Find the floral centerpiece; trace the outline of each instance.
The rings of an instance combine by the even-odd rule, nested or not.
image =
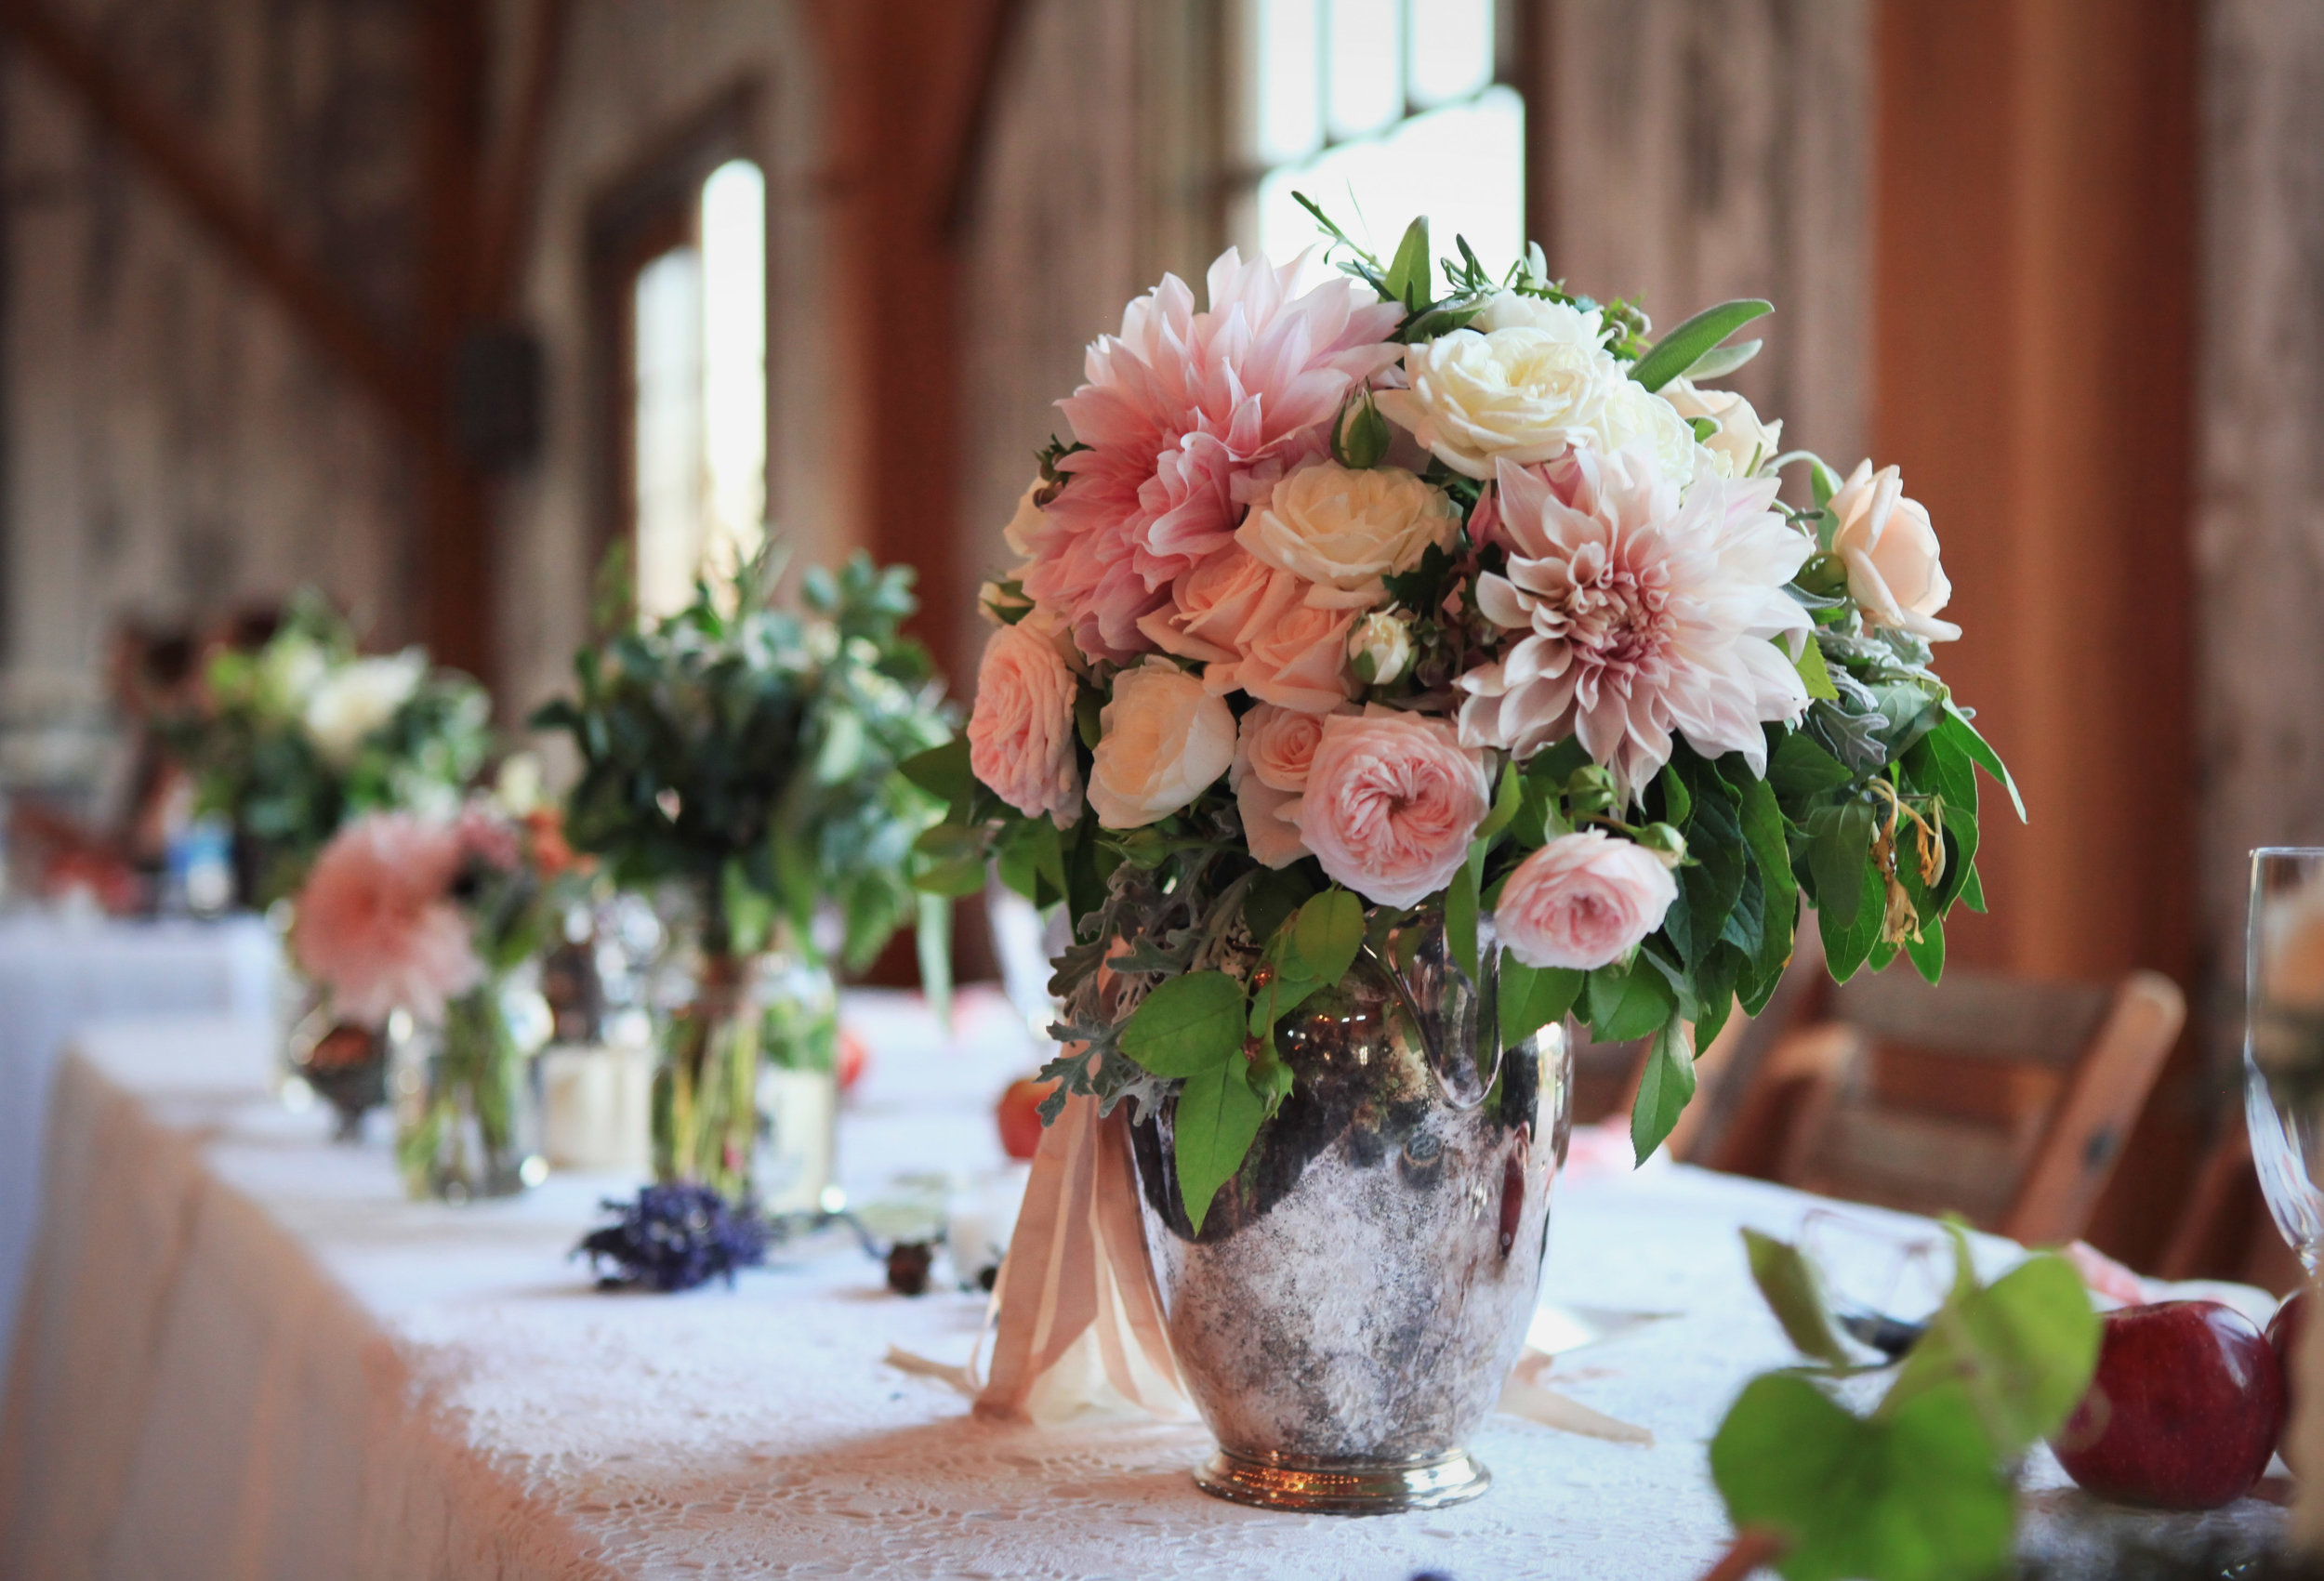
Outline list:
[[[207,665],[202,706],[171,724],[169,735],[196,775],[201,810],[228,818],[234,830],[244,901],[262,907],[296,889],[317,852],[349,817],[375,810],[409,809],[446,816],[482,766],[489,752],[489,700],[474,681],[457,672],[431,665],[424,650],[413,646],[391,655],[362,656],[347,621],[317,594],[295,599],[280,629],[256,652],[221,651]]]
[[[341,1021],[389,1031],[397,1050],[398,1160],[413,1195],[459,1199],[509,1194],[536,1182],[545,1169],[537,1154],[537,1117],[525,1059],[540,1039],[522,1036],[511,1019],[512,977],[538,955],[581,863],[566,841],[555,809],[512,810],[479,797],[448,820],[404,812],[374,812],[354,819],[324,850],[300,892],[291,940],[298,965],[328,993],[330,1012]]]
[[[1930,665],[1949,592],[1928,517],[1890,468],[1839,476],[1715,381],[1758,349],[1725,343],[1768,304],[1724,303],[1657,337],[1636,306],[1596,303],[1548,277],[1539,250],[1494,275],[1462,244],[1439,282],[1422,220],[1384,265],[1326,223],[1342,279],[1225,254],[1209,270],[1208,310],[1169,277],[1098,342],[1008,534],[1022,562],[985,594],[993,621],[965,743],[914,768],[953,808],[943,840],[982,842],[1017,889],[1071,909],[1076,932],[1052,983],[1065,1009],[1048,1113],[1135,1100],[1130,1136],[1180,1370],[1227,1450],[1202,1479],[1225,1496],[1338,1508],[1283,1467],[1326,1469],[1355,1508],[1467,1497],[1484,1484],[1458,1444],[1491,1402],[1533,1302],[1549,1181],[1565,1137],[1560,1022],[1649,1046],[1631,1130],[1642,1160],[1667,1136],[1695,1086],[1694,1058],[1734,1011],[1760,1009],[1789,963],[1802,900],[1812,902],[1835,976],[1905,955],[1934,978],[1952,903],[1978,905],[1976,767],[2003,770]],[[1780,497],[1796,467],[1805,499]]]
[[[654,1099],[655,1171],[664,1179],[707,1184],[736,1202],[751,1192],[762,1063],[812,1064],[828,1089],[836,1009],[823,965],[833,955],[850,970],[865,967],[906,920],[919,920],[924,968],[938,980],[947,968],[948,912],[913,889],[915,839],[941,818],[941,806],[897,772],[897,763],[949,738],[950,717],[927,652],[901,630],[915,607],[909,570],[878,568],[860,555],[837,574],[813,567],[802,577],[803,612],[771,603],[781,562],[762,552],[725,585],[699,584],[692,605],[641,631],[617,630],[576,658],[577,694],[540,711],[535,725],[571,731],[583,769],[568,802],[574,843],[601,857],[616,884],[661,894],[689,945],[692,984],[667,1009]],[[816,1183],[798,1182],[812,1204]]]

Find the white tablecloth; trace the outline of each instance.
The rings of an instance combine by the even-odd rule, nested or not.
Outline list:
[[[955,1360],[968,1354],[983,1305],[971,1295],[894,1298],[859,1253],[828,1252],[685,1297],[600,1296],[567,1254],[610,1181],[558,1179],[526,1199],[458,1210],[402,1201],[385,1153],[317,1142],[318,1121],[253,1100],[266,1053],[257,1029],[173,1023],[92,1030],[58,1083],[48,1213],[0,1451],[0,1577],[619,1577],[721,1575],[1323,1577],[1694,1576],[1722,1547],[1726,1527],[1705,1471],[1704,1444],[1742,1378],[1789,1355],[1748,1283],[1736,1227],[1796,1232],[1814,1198],[1680,1167],[1565,1182],[1553,1222],[1548,1294],[1567,1302],[1678,1315],[1560,1361],[1553,1380],[1578,1400],[1655,1431],[1653,1448],[1618,1445],[1498,1416],[1473,1445],[1497,1476],[1484,1500],[1441,1512],[1354,1522],[1245,1510],[1199,1495],[1186,1474],[1208,1444],[1198,1429],[1133,1420],[1041,1430],[974,1424],[957,1394],[883,1364],[891,1344]],[[843,1126],[843,1158],[859,1200],[900,1170],[973,1169],[995,1161],[988,1100],[1023,1055],[996,1000],[971,1002],[957,1047],[931,1054],[908,1006],[857,997],[849,1010],[874,1045],[875,1071]]]
[[[66,921],[26,914],[0,919],[0,1354],[7,1353],[18,1310],[19,1291],[37,1218],[43,1133],[51,1074],[69,1039],[82,1025],[99,1019],[168,1013],[262,1018],[271,1014],[278,951],[262,921],[246,916],[210,923],[175,922]]]

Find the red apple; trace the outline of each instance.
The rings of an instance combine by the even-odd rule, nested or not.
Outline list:
[[[842,1093],[852,1090],[870,1064],[870,1051],[862,1037],[842,1024],[837,1032],[836,1072],[838,1087]]]
[[[1037,1153],[1044,1126],[1038,1109],[1056,1084],[1026,1077],[1012,1082],[1003,1093],[995,1113],[1004,1152],[1012,1159],[1030,1160]]]
[[[2210,1509],[2228,1504],[2250,1490],[2264,1472],[2282,1427],[2286,1408],[2282,1369],[2267,1339],[2249,1319],[2221,1303],[2193,1299],[2127,1308],[2105,1314],[2099,1359],[2090,1392],[2052,1443],[2062,1466],[2078,1483],[2095,1495],[2120,1502],[2171,1509]]]

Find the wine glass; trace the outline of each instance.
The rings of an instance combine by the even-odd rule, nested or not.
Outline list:
[[[2270,1212],[2279,1231],[2312,1276],[2324,1251],[2324,1193],[2316,1181],[2316,1168],[2324,1162],[2324,1116],[2315,1103],[2287,1103],[2278,1099],[2263,1068],[2264,1054],[2278,1061],[2317,1020],[2313,941],[2324,937],[2324,848],[2270,847],[2253,850],[2247,941],[2246,1114],[2253,1163]]]

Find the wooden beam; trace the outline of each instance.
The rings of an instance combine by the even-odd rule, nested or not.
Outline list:
[[[948,240],[964,237],[974,220],[975,201],[998,107],[1000,84],[1029,6],[1026,0],[996,0],[972,83],[967,117],[956,139],[944,186],[944,209],[939,220],[943,233]]]
[[[548,131],[552,121],[571,14],[571,0],[535,0],[513,108],[486,193],[474,290],[476,313],[487,321],[502,321],[513,315],[528,261]]]
[[[420,433],[435,420],[415,364],[394,348],[350,294],[299,256],[197,136],[126,81],[80,27],[58,16],[41,0],[0,0],[0,29],[53,74],[108,135],[121,143],[310,337],[315,346],[408,432]]]

